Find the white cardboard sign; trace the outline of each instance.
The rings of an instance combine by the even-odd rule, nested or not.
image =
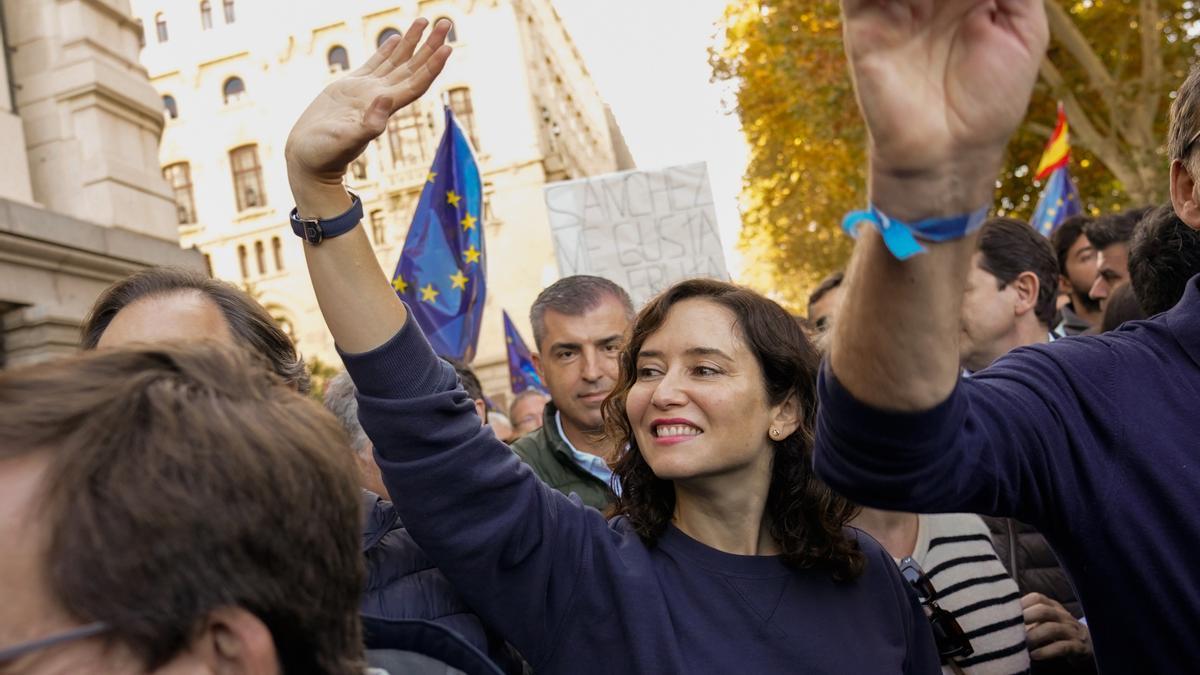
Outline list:
[[[648,171],[634,170],[545,185],[544,193],[560,275],[589,274],[608,278],[628,290],[637,308],[673,283],[687,278],[704,277],[728,280],[706,166],[704,162]]]

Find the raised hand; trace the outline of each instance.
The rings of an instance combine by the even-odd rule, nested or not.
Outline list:
[[[860,106],[870,133],[873,201],[887,213],[891,201],[899,211],[909,211],[916,196],[931,213],[890,213],[899,218],[969,212],[990,201],[992,186],[1007,142],[1024,116],[1049,37],[1042,0],[843,0],[844,38]],[[930,182],[914,191],[913,180]],[[950,202],[929,204],[931,198]]]
[[[423,45],[418,46],[428,23],[425,19],[417,19],[403,37],[393,36],[383,43],[371,58],[359,68],[328,85],[302,114],[289,134],[285,152],[294,192],[309,188],[296,183],[310,182],[339,187],[349,164],[360,155],[370,141],[384,132],[389,117],[424,94],[445,65],[451,50],[444,42],[452,24],[447,20],[439,20]]]

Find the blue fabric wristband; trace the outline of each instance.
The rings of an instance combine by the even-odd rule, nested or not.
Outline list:
[[[926,251],[917,239],[935,242],[943,242],[962,238],[979,229],[987,218],[990,208],[985,206],[972,213],[942,218],[931,218],[912,224],[888,217],[872,204],[867,210],[850,212],[841,223],[844,230],[853,238],[857,238],[857,227],[864,222],[871,222],[882,235],[886,248],[899,260],[905,260]]]

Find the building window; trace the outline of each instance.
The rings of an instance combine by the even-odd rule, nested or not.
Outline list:
[[[164,111],[169,118],[170,119],[178,119],[178,112],[177,103],[173,96],[168,94],[163,96],[162,100]]]
[[[281,239],[277,236],[272,237],[272,249],[275,267],[276,271],[283,271],[284,269],[283,257]]]
[[[200,4],[200,13],[202,26],[202,30],[210,30],[213,26],[211,4],[209,0],[203,0]]]
[[[461,128],[466,132],[474,148],[478,151],[479,145],[476,133],[473,106],[468,88],[460,87],[449,91],[450,107]]]
[[[388,27],[381,31],[377,37],[377,47],[381,46],[387,39],[394,35],[401,35],[400,31],[392,27]]]
[[[144,48],[146,45],[146,41],[144,24],[141,19],[137,19],[136,22],[138,45],[139,48]]]
[[[386,227],[382,210],[373,210],[370,214],[372,240],[377,246],[385,243]]]
[[[227,24],[231,24],[235,22],[235,15],[234,0],[223,0],[223,7],[225,23]]]
[[[265,275],[267,271],[265,259],[265,250],[262,240],[255,242],[254,246],[258,273],[261,275]]]
[[[155,20],[157,35],[157,41],[160,43],[164,43],[168,41],[168,29],[164,14],[160,13],[156,15]]]
[[[203,256],[205,264],[208,277],[211,278],[213,277],[213,270],[211,256],[206,253]]]
[[[240,270],[243,280],[249,277],[248,261],[246,247],[243,245],[239,245],[237,249],[239,261]]]
[[[333,47],[328,51],[327,60],[329,71],[333,73],[350,70],[350,66],[347,52],[344,47],[338,45]]]
[[[409,106],[396,113],[389,121],[388,130],[388,143],[392,156],[393,166],[409,166],[427,163],[426,127],[422,123],[422,116],[416,106]]]
[[[261,166],[259,162],[256,145],[247,145],[235,149],[230,152],[230,157],[233,176],[234,187],[239,211],[267,205],[263,184]]]
[[[355,180],[364,180],[367,178],[368,164],[367,159],[365,155],[361,155],[350,164],[349,171],[351,178]]]
[[[229,104],[240,100],[244,96],[245,90],[244,84],[241,78],[235,76],[227,79],[223,86],[223,99],[225,104]]]
[[[163,167],[163,176],[172,189],[177,209],[177,218],[179,225],[196,223],[196,216],[189,165],[187,162],[180,162]]]
[[[451,22],[451,28],[446,37],[446,43],[453,44],[458,42],[457,31],[456,32],[457,25],[453,22]],[[435,20],[432,25],[436,25],[439,20],[446,20],[450,21],[449,17],[442,16]]]

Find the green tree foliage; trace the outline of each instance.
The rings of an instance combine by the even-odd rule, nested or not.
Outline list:
[[[742,193],[744,224],[740,245],[747,256],[745,281],[793,307],[802,307],[808,290],[826,274],[845,265],[852,243],[839,229],[844,214],[865,204],[865,132],[857,110],[842,48],[839,9],[837,0],[733,0],[726,10],[723,44],[711,52],[714,77],[736,86],[736,108],[751,150]],[[1025,220],[1031,215],[1041,187],[1031,179],[1055,120],[1057,102],[1063,102],[1071,125],[1072,171],[1085,205],[1093,214],[1167,199],[1165,136],[1170,99],[1197,56],[1196,39],[1187,32],[1200,17],[1200,9],[1191,0],[1046,0],[1052,41],[1026,121],[1010,145],[1008,161],[997,183],[997,211]]]

